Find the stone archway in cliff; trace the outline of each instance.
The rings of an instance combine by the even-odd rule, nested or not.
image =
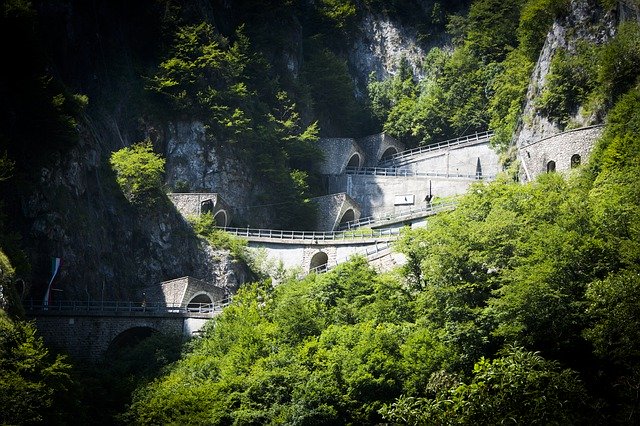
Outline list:
[[[203,308],[207,310],[212,308],[213,301],[209,295],[205,293],[201,293],[196,295],[191,299],[187,305],[187,309],[191,311],[195,311],[202,310]]]
[[[310,264],[310,271],[315,272],[325,272],[327,269],[328,259],[328,255],[321,251],[314,254],[311,259]]]
[[[213,219],[216,226],[222,227],[226,227],[228,225],[227,220],[228,222],[228,217],[226,211],[224,210],[219,210],[215,215]]]
[[[212,213],[214,205],[212,200],[208,200],[202,201],[200,204],[200,213],[203,214]]]
[[[361,157],[358,153],[354,153],[349,160],[347,164],[347,168],[360,168],[361,164]]]
[[[112,358],[117,357],[125,351],[130,349],[136,346],[146,339],[159,332],[159,331],[150,327],[143,326],[139,327],[133,327],[123,331],[120,333],[110,342],[105,355],[106,358]]]
[[[338,226],[340,227],[346,224],[355,220],[355,213],[353,209],[348,209],[342,216],[339,222]]]
[[[393,155],[398,153],[398,149],[394,147],[390,147],[383,153],[380,159],[380,161],[384,161],[388,159],[392,158]]]

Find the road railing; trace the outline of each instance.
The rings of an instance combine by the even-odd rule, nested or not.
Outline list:
[[[178,313],[182,314],[197,313],[213,313],[218,312],[230,304],[230,297],[225,299],[211,303],[202,303],[176,304],[140,301],[136,302],[130,301],[73,301],[61,300],[48,303],[44,302],[37,302],[32,300],[24,304],[25,310],[32,313],[43,312],[83,312],[126,313],[140,312],[159,313]]]
[[[414,218],[419,215],[422,216],[426,216],[454,209],[457,203],[453,201],[447,202],[435,205],[416,206],[409,208],[396,210],[392,210],[379,214],[361,218],[343,223],[339,226],[338,230],[347,230],[361,227],[369,225],[378,225],[386,223],[391,223],[405,219]]]
[[[323,232],[309,231],[298,231],[248,228],[219,227],[219,229],[236,236],[245,238],[249,240],[254,239],[285,240],[292,240],[304,242],[315,241],[325,241],[366,240],[374,238],[392,238],[396,237],[400,234],[400,230],[396,229],[382,229],[378,230],[368,229],[353,231]]]
[[[407,150],[394,154],[380,163],[380,167],[391,166],[398,162],[414,156],[449,148],[458,147],[466,145],[472,145],[477,143],[486,141],[493,137],[494,133],[490,131],[485,131],[463,136],[461,137],[447,140],[428,145]]]
[[[445,178],[447,179],[456,178],[472,180],[483,180],[496,178],[495,176],[478,173],[474,174],[453,173],[433,172],[422,172],[396,168],[392,167],[365,167],[361,168],[349,167],[344,171],[348,175],[367,175],[389,177],[412,177],[435,178]]]

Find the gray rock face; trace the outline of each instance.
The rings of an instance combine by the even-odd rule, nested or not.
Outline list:
[[[571,5],[571,11],[567,17],[559,21],[554,22],[551,30],[548,34],[532,75],[527,93],[527,99],[523,114],[523,121],[517,133],[516,144],[520,146],[559,133],[563,130],[557,124],[550,121],[545,117],[537,113],[535,106],[536,100],[542,93],[546,84],[553,56],[558,49],[566,49],[571,52],[576,50],[577,44],[581,41],[588,41],[593,43],[602,44],[611,38],[615,34],[616,20],[614,14],[605,14],[603,10],[596,6],[595,1],[591,0],[572,0]],[[578,126],[593,124],[594,117],[582,117],[578,114],[574,119]]]
[[[370,73],[374,72],[380,81],[396,74],[402,57],[407,60],[417,79],[423,77],[422,66],[422,61],[427,52],[418,44],[415,30],[403,27],[386,17],[367,14],[363,19],[360,25],[361,32],[354,44],[349,59],[356,72],[357,87],[360,88],[359,96],[363,96],[361,89],[366,86]]]
[[[169,124],[165,146],[166,156],[165,174],[167,184],[174,189],[184,186],[191,192],[207,192],[218,193],[224,200],[228,200],[233,210],[234,217],[238,217],[239,222],[247,221],[251,217],[252,226],[257,226],[268,223],[271,218],[267,209],[249,210],[246,206],[251,206],[261,193],[266,192],[264,187],[268,182],[259,183],[251,173],[251,158],[240,159],[240,155],[230,147],[225,147],[207,139],[205,127],[201,122],[178,122]]]
[[[245,265],[232,260],[226,252],[215,251],[207,242],[197,236],[168,200],[164,198],[152,206],[142,207],[131,206],[121,193],[108,166],[108,152],[102,152],[99,143],[88,134],[83,134],[78,145],[39,171],[39,181],[32,191],[22,197],[22,211],[28,227],[24,243],[33,267],[33,297],[37,299],[44,291],[49,274],[50,257],[62,257],[62,265],[56,286],[59,290],[53,297],[68,300],[130,300],[139,288],[166,280],[188,275],[234,289],[248,278],[249,271]]]

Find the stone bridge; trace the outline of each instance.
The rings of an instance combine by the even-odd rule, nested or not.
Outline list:
[[[43,306],[27,306],[27,318],[34,319],[39,333],[47,346],[65,351],[73,358],[96,362],[102,360],[108,353],[128,347],[157,332],[173,335],[192,336],[200,330],[206,321],[221,312],[221,308],[195,309],[191,311],[173,307],[145,306],[129,303],[106,303],[95,302],[92,306],[86,302],[64,302],[59,305]]]

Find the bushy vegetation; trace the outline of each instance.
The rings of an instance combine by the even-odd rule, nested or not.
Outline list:
[[[153,147],[149,141],[145,141],[119,150],[112,153],[110,160],[110,164],[116,175],[116,180],[126,198],[131,202],[138,205],[150,205],[154,203],[162,193],[164,168],[165,160],[157,154],[153,153]]]
[[[237,237],[217,228],[221,224],[216,224],[211,213],[206,213],[197,217],[191,218],[190,221],[196,234],[205,237],[214,249],[227,250],[237,259],[247,259],[247,241],[239,237]]]
[[[35,325],[20,318],[23,313],[18,298],[13,287],[14,269],[5,254],[0,250],[0,424],[64,424],[66,416],[74,409],[78,409],[74,399],[74,382],[71,376],[71,366],[63,356],[51,354],[37,334]]]
[[[162,102],[168,102],[177,113],[202,120],[206,124],[208,140],[211,144],[232,149],[243,158],[250,159],[251,167],[257,178],[272,182],[261,202],[266,205],[273,204],[280,222],[274,226],[294,228],[312,227],[314,217],[314,205],[309,202],[308,180],[321,156],[315,145],[318,138],[318,128],[315,122],[307,126],[303,125],[296,106],[281,88],[276,77],[264,57],[253,48],[243,26],[238,28],[232,38],[222,36],[209,22],[179,25],[170,51],[148,84],[148,90],[158,95]]]
[[[593,162],[568,177],[549,173],[524,186],[503,178],[489,184],[477,184],[459,203],[456,210],[430,219],[429,226],[407,232],[397,247],[409,258],[402,275],[378,275],[358,258],[329,272],[273,287],[267,282],[247,287],[238,294],[232,305],[211,323],[193,349],[164,376],[137,391],[127,419],[137,423],[202,423],[373,424],[384,422],[418,424],[495,424],[511,421],[530,424],[635,423],[639,401],[633,387],[638,374],[638,299],[640,249],[638,229],[640,163],[639,132],[640,91],[636,88],[618,100]]]

